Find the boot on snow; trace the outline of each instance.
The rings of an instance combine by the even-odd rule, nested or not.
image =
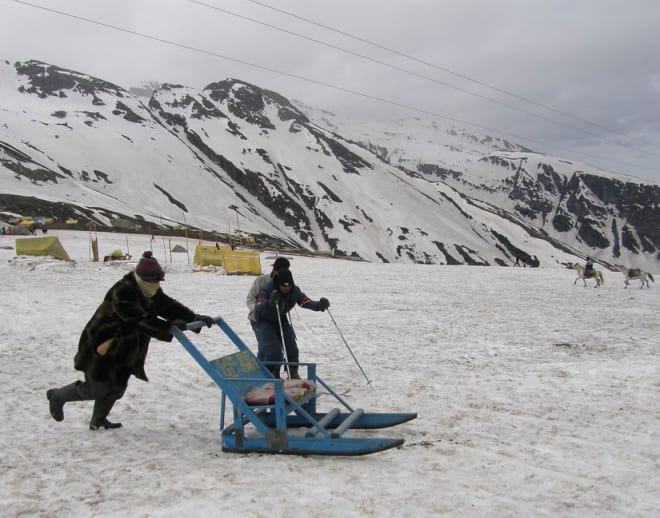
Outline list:
[[[56,389],[50,389],[46,391],[47,398],[49,401],[49,408],[50,414],[54,420],[59,422],[63,421],[64,417],[63,410],[64,402],[59,399],[56,395]]]
[[[112,422],[107,419],[107,416],[102,418],[92,419],[89,426],[90,430],[107,429],[114,429],[122,427],[122,423],[116,422]]]
[[[63,407],[66,402],[83,400],[82,399],[78,390],[79,380],[66,386],[56,389],[51,389],[47,390],[46,395],[49,402],[49,411],[54,420],[60,422],[64,420]]]
[[[117,399],[105,397],[107,398],[95,400],[92,416],[89,427],[91,430],[106,429],[114,429],[122,427],[122,423],[115,423],[108,420],[107,417],[114,405]]]

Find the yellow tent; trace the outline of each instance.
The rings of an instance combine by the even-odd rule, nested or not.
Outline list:
[[[115,249],[108,255],[104,256],[103,262],[113,261],[126,261],[131,259],[131,256],[129,254],[125,254],[119,249]]]
[[[225,245],[220,247],[212,246],[207,246],[197,245],[195,249],[193,261],[195,265],[206,266],[213,265],[218,266],[222,266],[223,262],[222,252],[224,247],[231,250],[231,247]]]
[[[36,224],[37,222],[32,220],[32,218],[28,216],[29,217],[24,217],[20,219],[21,220],[15,224],[22,226],[29,227]]]
[[[259,252],[245,251],[234,251],[229,245],[215,246],[207,246],[197,245],[195,249],[193,261],[195,265],[206,266],[222,266],[227,274],[245,274],[260,275],[261,271],[260,256]]]
[[[19,255],[44,256],[50,256],[67,261],[72,261],[58,239],[58,237],[41,237],[37,238],[16,238],[16,254]]]
[[[223,250],[222,253],[223,266],[226,273],[231,274],[245,274],[260,275],[261,271],[260,256],[259,252],[247,251],[235,251],[230,248],[227,250]]]

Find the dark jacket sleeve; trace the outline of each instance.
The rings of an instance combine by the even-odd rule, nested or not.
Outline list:
[[[172,341],[173,337],[170,331],[172,321],[179,319],[188,322],[192,322],[196,319],[196,315],[193,311],[174,299],[168,296],[160,289],[154,297],[154,301],[158,317],[146,318],[142,319],[138,324],[140,331],[154,338],[168,342]]]
[[[294,294],[296,298],[295,299],[295,303],[306,309],[309,309],[315,311],[321,311],[320,306],[320,302],[309,299],[302,291],[295,287],[294,289],[298,292]]]
[[[151,337],[165,342],[171,342],[173,338],[170,328],[171,327],[165,320],[154,317],[144,319],[138,322],[136,326],[138,331]]]
[[[284,298],[280,308],[280,318],[283,324],[285,323],[284,315],[287,313],[297,304],[306,309],[317,311],[321,311],[319,301],[310,300],[297,286],[294,286],[290,293]],[[270,294],[274,288],[273,284],[271,281],[260,293],[255,310],[257,321],[261,320],[270,322],[277,323],[277,308],[269,304],[268,301]]]
[[[170,342],[173,338],[170,331],[171,321],[179,319],[189,322],[195,321],[195,313],[187,307],[165,294],[161,288],[152,299],[152,310],[148,311],[140,302],[141,296],[135,291],[127,288],[118,290],[113,293],[113,307],[117,316],[127,324],[133,324],[142,333],[162,341]]]

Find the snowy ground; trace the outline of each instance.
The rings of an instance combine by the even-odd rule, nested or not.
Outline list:
[[[647,289],[623,289],[623,275],[607,272],[603,289],[576,287],[572,270],[370,264],[329,259],[293,258],[292,267],[296,281],[311,298],[328,297],[339,328],[373,384],[368,386],[327,314],[297,309],[293,314],[303,361],[319,362],[319,374],[355,406],[376,411],[418,411],[419,419],[373,434],[407,439],[401,448],[362,457],[309,457],[222,453],[218,430],[219,390],[179,344],[153,341],[147,362],[148,384],[132,379],[126,394],[110,415],[125,427],[114,431],[89,431],[92,402],[68,403],[62,424],[49,418],[45,390],[79,379],[71,364],[80,332],[108,288],[132,265],[90,263],[88,234],[53,230],[77,264],[73,265],[45,258],[14,258],[14,237],[0,237],[3,323],[0,332],[1,427],[0,492],[3,516],[121,516],[144,517],[215,516],[427,517],[436,516],[660,516],[660,282]],[[199,312],[222,316],[248,344],[254,345],[243,302],[253,277],[193,272],[186,254],[173,254],[163,290]],[[223,352],[225,337],[217,328],[192,337],[202,349]],[[126,237],[98,234],[101,256],[119,248],[126,252]],[[130,252],[136,257],[151,245],[147,236],[130,236]],[[184,241],[155,239],[154,253],[165,266],[164,248]],[[267,270],[269,253],[261,258]]]

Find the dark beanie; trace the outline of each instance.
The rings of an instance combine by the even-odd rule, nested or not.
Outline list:
[[[290,264],[289,260],[284,257],[277,257],[272,266],[274,270],[278,271],[286,269],[289,269],[290,265]]]
[[[274,279],[274,283],[276,287],[282,286],[289,287],[293,287],[294,283],[292,275],[290,270],[281,270],[275,275]]]
[[[158,282],[163,280],[165,276],[164,272],[157,260],[153,257],[151,251],[145,251],[140,259],[136,268],[136,273],[139,278],[146,282]]]

